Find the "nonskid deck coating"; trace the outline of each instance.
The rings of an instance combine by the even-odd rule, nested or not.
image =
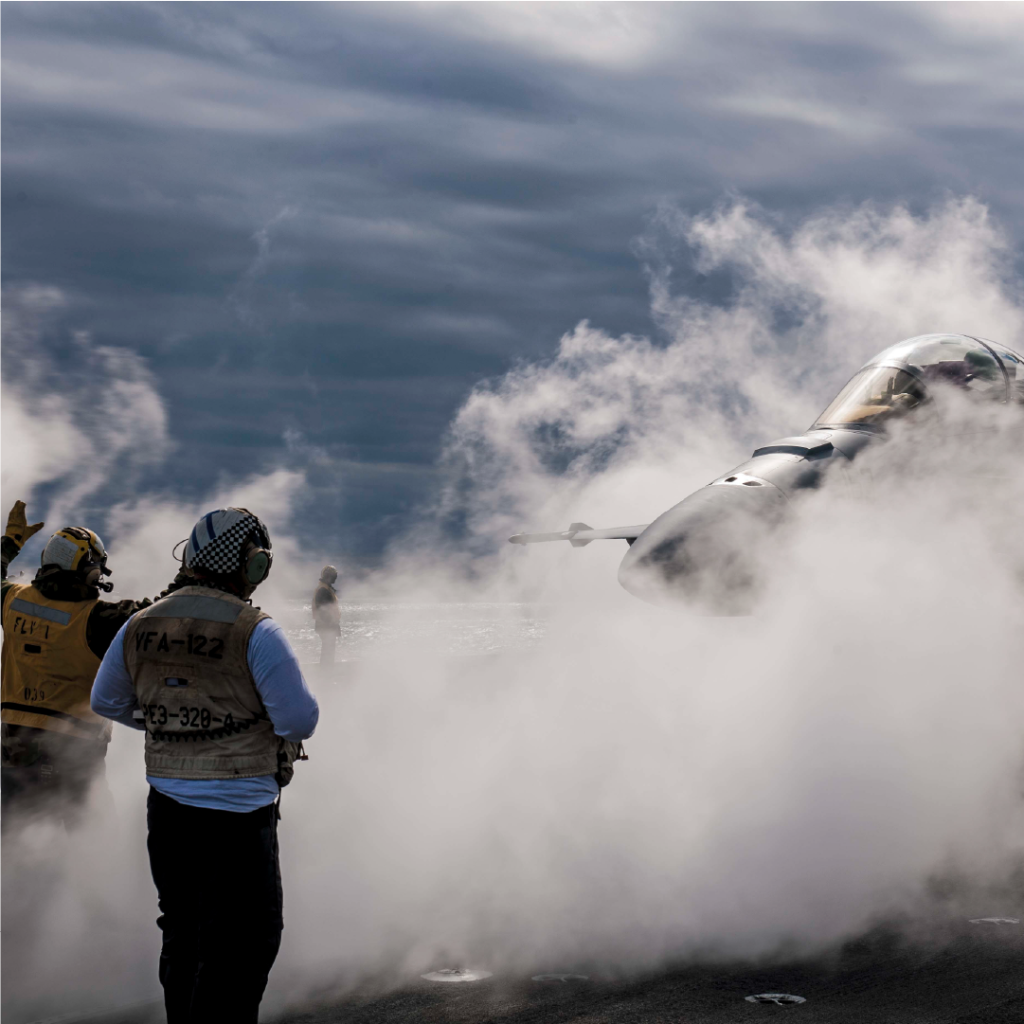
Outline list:
[[[965,928],[940,946],[909,945],[884,934],[849,943],[829,957],[786,963],[686,965],[630,980],[603,978],[595,971],[588,982],[538,983],[528,978],[495,977],[475,984],[445,986],[417,980],[394,992],[356,994],[275,1015],[274,1024],[483,1024],[489,1022],[508,1024],[743,1024],[789,1015],[808,1024],[1024,1024],[1024,927],[983,933]],[[805,1004],[790,1006],[750,1004],[747,995],[781,991],[806,997]]]
[[[500,974],[476,983],[442,985],[413,977],[403,986],[386,990],[369,985],[347,994],[260,1016],[265,1024],[546,1024],[753,1024],[786,1016],[804,1024],[1024,1024],[1024,925],[980,929],[964,920],[940,942],[912,943],[884,930],[850,942],[828,954],[809,959],[785,961],[682,964],[647,975],[615,978],[594,969],[558,972],[589,974],[589,981],[543,982]],[[158,1024],[164,1020],[162,1007],[155,1003],[102,1014],[61,1017],[61,1024]],[[807,1002],[792,1006],[751,1004],[747,995],[778,991],[803,996]]]

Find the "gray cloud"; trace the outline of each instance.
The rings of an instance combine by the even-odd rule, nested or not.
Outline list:
[[[947,192],[981,197],[1018,242],[1024,227],[1019,167],[1024,100],[1019,55],[1024,23],[1014,5],[678,5],[250,4],[7,4],[3,10],[4,283],[57,287],[66,302],[37,343],[55,351],[77,330],[146,358],[170,413],[173,479],[194,495],[239,465],[267,468],[288,457],[283,433],[296,428],[337,461],[339,473],[390,481],[378,499],[307,509],[299,530],[367,555],[425,494],[444,428],[475,381],[554,351],[557,339],[583,317],[614,334],[654,332],[643,271],[632,246],[664,200],[696,213],[739,190],[793,223],[818,207],[871,200],[922,209]],[[699,275],[682,245],[676,254],[675,286],[697,298],[727,298],[729,275]]]

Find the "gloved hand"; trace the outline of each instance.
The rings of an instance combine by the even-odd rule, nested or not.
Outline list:
[[[10,512],[4,536],[12,540],[20,549],[27,540],[45,526],[44,522],[28,525],[25,513],[26,506],[24,501],[15,501],[14,506]]]

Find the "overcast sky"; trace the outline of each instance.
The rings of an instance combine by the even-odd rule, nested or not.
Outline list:
[[[140,485],[198,495],[222,478],[316,457],[300,533],[326,550],[370,557],[407,520],[428,492],[445,427],[474,382],[554,351],[560,336],[583,318],[613,333],[654,331],[638,240],[663,202],[696,214],[739,192],[784,221],[836,204],[905,202],[920,210],[950,193],[980,197],[1019,245],[1024,235],[1024,4],[270,3],[6,3],[2,5],[3,279],[8,306],[31,284],[60,291],[33,341],[66,369],[59,387],[78,388],[71,339],[84,330],[95,344],[128,347],[147,361],[167,406],[174,450]],[[728,301],[728,287],[693,273],[681,253],[676,287]]]

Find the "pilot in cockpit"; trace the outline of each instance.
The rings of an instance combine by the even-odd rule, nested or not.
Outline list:
[[[939,336],[927,339],[904,354],[893,349],[884,354],[894,356],[893,363],[867,366],[851,380],[814,424],[815,428],[838,427],[862,427],[880,429],[889,421],[901,418],[929,400],[928,390],[938,384],[948,384],[979,395],[1001,396],[1004,390],[1003,375],[994,357],[984,349],[972,347],[961,338]],[[894,365],[898,360],[904,366]]]

